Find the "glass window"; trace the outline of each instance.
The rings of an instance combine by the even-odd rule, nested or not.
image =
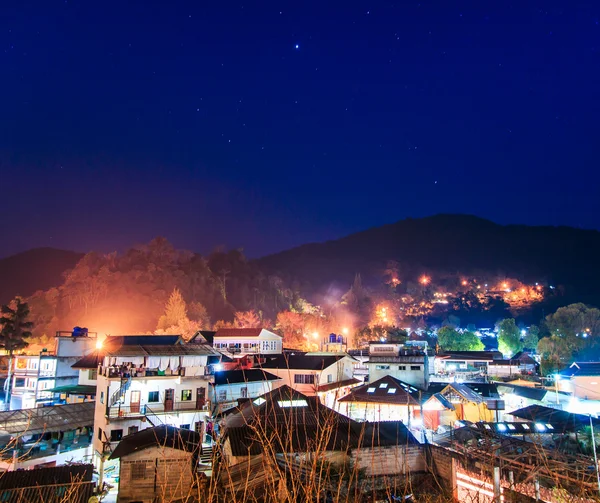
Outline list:
[[[100,394],[100,403],[103,404],[104,404],[104,391],[101,391]]]
[[[312,374],[298,374],[294,375],[294,382],[297,384],[314,384],[315,380],[315,376]]]
[[[374,393],[376,389],[375,387],[369,387],[367,390],[368,393]]]
[[[97,378],[97,369],[89,369],[88,372],[88,380],[96,380]]]
[[[159,400],[159,392],[157,391],[150,391],[148,394],[148,401],[149,403],[158,402]]]
[[[14,385],[15,388],[21,388],[25,387],[26,381],[26,379],[24,378],[15,378]]]
[[[398,368],[398,370],[403,371],[407,370],[406,369],[406,365],[400,365]]]
[[[192,397],[192,390],[190,389],[188,390],[182,390],[181,395],[181,400],[184,401],[191,401]]]
[[[328,383],[332,383],[333,381],[333,376],[332,374],[328,374],[327,377],[327,381]]]
[[[130,426],[128,429],[128,435],[130,435],[138,432],[139,429],[138,426]]]
[[[190,428],[190,424],[181,424],[180,428],[182,429],[186,429],[189,430]]]
[[[123,435],[123,429],[112,429],[111,432],[110,441],[113,442],[119,441],[122,439]]]
[[[412,365],[414,366],[411,366],[411,370],[421,370],[421,366],[417,365],[417,366]]]

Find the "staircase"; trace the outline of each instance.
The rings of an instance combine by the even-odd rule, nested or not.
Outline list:
[[[164,424],[157,414],[154,413],[151,408],[147,405],[145,407],[145,413],[144,415],[146,419],[153,427],[158,426]]]
[[[209,447],[211,448],[203,448],[201,453],[199,457],[199,462],[202,466],[203,465],[211,466],[213,461],[214,451],[213,447]]]
[[[109,407],[112,407],[118,403],[123,402],[125,398],[125,394],[131,385],[132,379],[129,377],[121,380],[121,384],[120,388],[113,393],[109,401]]]

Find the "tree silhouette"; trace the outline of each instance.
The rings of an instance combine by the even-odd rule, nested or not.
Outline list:
[[[11,388],[11,379],[12,363],[14,352],[23,349],[28,346],[27,339],[32,335],[31,330],[33,323],[27,320],[30,312],[28,304],[20,297],[17,297],[7,305],[3,305],[1,309],[2,317],[0,317],[0,348],[5,350],[9,356],[9,360],[5,401],[5,409],[10,410]]]

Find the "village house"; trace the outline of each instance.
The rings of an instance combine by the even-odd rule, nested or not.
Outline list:
[[[117,503],[147,503],[195,500],[197,479],[196,469],[201,451],[201,439],[199,433],[186,429],[181,429],[166,425],[160,425],[143,430],[124,437],[119,443],[110,456],[110,460],[119,460],[119,488]]]
[[[213,348],[229,356],[236,358],[248,355],[258,356],[263,355],[281,355],[283,348],[282,337],[274,333],[262,328],[222,328],[214,333],[212,342]]]
[[[47,391],[54,393],[54,398],[53,402],[56,404],[79,403],[89,401],[95,401],[97,381],[97,371],[103,357],[99,353],[97,349],[77,361],[70,367],[79,372],[77,384],[58,386],[50,389]]]
[[[293,353],[286,353],[274,359],[263,364],[261,368],[282,379],[281,384],[287,385],[300,392],[309,396],[318,396],[322,403],[334,409],[336,400],[347,394],[351,388],[361,383],[353,375],[356,360],[347,354],[315,353]]]
[[[435,356],[435,375],[443,377],[448,376],[452,377],[456,376],[466,380],[470,377],[482,376],[488,374],[490,364],[496,361],[505,359],[500,351],[449,351]]]
[[[218,364],[221,355],[206,344],[187,344],[179,335],[159,336],[114,336],[106,338],[103,344],[104,357],[98,371],[95,416],[94,448],[99,471],[103,471],[106,454],[125,436],[151,426],[166,424],[184,429],[191,429],[203,436],[211,409],[208,400],[208,389],[213,373],[213,366]]]
[[[70,332],[57,332],[50,346],[36,355],[28,355],[20,354],[13,357],[12,384],[10,406],[11,410],[31,408],[55,404],[55,395],[53,389],[74,386],[78,385],[78,372],[70,368],[75,362],[95,349],[97,340],[94,334],[88,333],[87,329],[77,328]]]
[[[559,372],[556,377],[557,386],[559,391],[568,393],[575,398],[585,400],[600,400],[600,362],[574,362],[567,368]]]
[[[402,421],[409,426],[414,419],[414,411],[419,409],[422,391],[391,376],[385,376],[378,380],[352,389],[350,393],[338,400],[338,411],[356,421]]]
[[[249,399],[253,399],[271,391],[278,383],[283,381],[281,378],[261,369],[249,369],[245,370],[241,370],[219,371],[214,373],[214,382],[209,383],[209,392],[208,396],[213,410],[213,414],[217,414],[237,405],[239,400]]]
[[[389,375],[399,380],[421,389],[427,389],[429,381],[429,365],[427,352],[423,348],[395,343],[385,343],[371,342],[369,345],[369,358],[366,364],[368,371],[368,378],[369,382],[374,382],[385,376]]]
[[[240,404],[238,410],[224,418],[221,440],[225,463],[228,467],[222,483],[225,489],[234,492],[240,489],[247,489],[246,482],[251,473],[252,484],[265,479],[264,473],[275,462],[290,470],[299,469],[312,463],[316,454],[322,462],[344,465],[351,461],[356,468],[364,470],[365,476],[398,475],[421,472],[426,469],[425,459],[419,443],[400,420],[377,423],[359,423],[325,406],[314,396],[305,395],[285,385],[257,399]],[[244,486],[236,487],[231,473],[237,473],[235,480],[244,481]],[[264,438],[257,436],[257,432],[264,432]]]
[[[487,399],[466,385],[457,383],[447,384],[440,392],[432,394],[430,398],[423,403],[423,423],[427,429],[436,430],[440,425],[445,426],[454,426],[455,422],[464,420],[473,422],[494,420],[494,407],[497,407],[499,400],[495,399]]]

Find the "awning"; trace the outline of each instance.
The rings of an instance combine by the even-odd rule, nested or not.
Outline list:
[[[79,395],[96,395],[96,386],[88,385],[65,385],[47,389],[42,391],[58,393],[74,394]]]

